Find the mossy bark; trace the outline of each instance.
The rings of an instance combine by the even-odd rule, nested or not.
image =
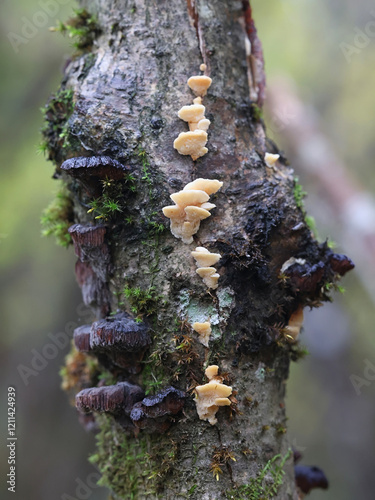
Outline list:
[[[67,123],[70,148],[55,152],[51,157],[58,158],[57,176],[62,159],[72,156],[108,155],[129,167],[132,177],[131,190],[126,182],[114,195],[121,207],[103,221],[110,258],[87,257],[88,265],[95,278],[85,282],[84,296],[99,316],[122,310],[131,311],[149,324],[153,334],[153,345],[145,355],[143,372],[136,375],[117,374],[118,379],[126,379],[151,391],[171,384],[189,393],[183,414],[163,435],[141,433],[121,438],[122,430],[111,420],[100,420],[103,430],[99,438],[99,450],[93,459],[104,472],[104,483],[113,488],[117,498],[211,499],[242,498],[235,488],[249,484],[275,455],[285,456],[289,447],[285,426],[284,396],[291,351],[281,332],[291,314],[299,305],[312,304],[324,298],[320,293],[297,294],[280,277],[280,268],[289,257],[297,256],[313,263],[326,260],[328,249],[314,241],[293,195],[294,182],[291,170],[282,156],[277,170],[267,169],[263,159],[265,151],[277,153],[276,147],[268,142],[256,103],[252,102],[246,48],[245,2],[213,0],[184,1],[180,0],[96,0],[79,2],[96,16],[101,31],[90,53],[75,57],[66,67],[63,87],[74,91],[74,110]],[[162,216],[161,207],[170,204],[169,196],[197,177],[223,180],[224,186],[213,199],[217,207],[210,218],[203,222],[193,245],[185,245],[170,234],[168,221]],[[201,63],[205,63],[213,82],[204,101],[207,116],[211,121],[207,155],[195,162],[173,150],[173,139],[187,127],[176,115],[180,107],[191,103],[193,96],[186,83],[189,76],[197,74]],[[219,409],[217,426],[198,419],[192,388],[204,382],[204,367],[217,363],[237,393],[232,407]],[[210,293],[198,276],[190,252],[199,245],[221,253],[219,289]],[[96,223],[93,213],[87,213],[90,201],[79,183],[65,176],[74,200],[75,222],[82,224]],[[204,321],[209,316],[214,328],[209,350],[201,345],[188,326],[195,321]],[[285,465],[285,475],[274,498],[297,499],[291,457]],[[215,448],[229,451],[235,459],[223,460],[219,482],[211,471]],[[78,274],[89,272],[78,268]]]

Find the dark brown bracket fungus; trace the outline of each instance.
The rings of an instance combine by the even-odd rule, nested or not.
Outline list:
[[[115,385],[84,389],[77,394],[75,399],[77,409],[84,414],[88,414],[92,412],[107,413],[114,415],[124,415],[129,416],[135,403],[142,400],[144,396],[144,392],[139,386],[125,382],[120,382]]]
[[[68,231],[72,238],[77,256],[81,262],[89,262],[97,276],[104,282],[107,280],[108,269],[110,258],[109,249],[105,239],[107,228],[101,225],[95,226],[91,225],[73,224]]]
[[[91,307],[96,310],[97,317],[105,317],[110,311],[110,294],[106,280],[99,277],[89,262],[82,262],[81,260],[77,260],[75,267],[75,271],[77,282],[81,288],[84,304]]]
[[[355,266],[352,260],[345,255],[339,254],[331,254],[329,258],[329,263],[333,271],[341,276],[344,276],[348,271],[352,270]]]
[[[106,227],[100,225],[96,226],[77,224],[70,226],[68,231],[72,238],[74,245],[76,255],[82,261],[88,260],[94,249],[99,249],[101,258],[108,253],[108,247],[105,241]]]
[[[154,396],[150,396],[135,404],[131,412],[130,417],[136,427],[140,429],[144,429],[150,432],[156,432],[163,433],[169,428],[172,422],[172,417],[178,414],[182,409],[184,405],[186,396],[185,393],[173,387],[169,387]]]
[[[95,354],[106,354],[116,366],[124,369],[131,373],[139,373],[141,369],[141,362],[144,354],[151,343],[151,339],[147,327],[144,323],[137,323],[126,313],[120,313],[113,316],[93,323],[90,335],[90,347]]]
[[[73,336],[75,347],[76,347],[78,351],[87,353],[91,351],[90,344],[90,339],[91,325],[82,325],[74,330]]]
[[[65,160],[61,165],[61,169],[71,176],[79,181],[85,188],[89,196],[98,196],[101,192],[101,186],[99,181],[107,179],[118,180],[123,179],[125,174],[129,169],[116,160],[108,156],[95,156],[91,157],[76,157]]]
[[[294,467],[295,473],[295,478],[297,487],[305,494],[308,494],[311,490],[315,488],[328,489],[329,485],[328,481],[324,473],[320,468],[313,466],[307,466],[297,465]]]

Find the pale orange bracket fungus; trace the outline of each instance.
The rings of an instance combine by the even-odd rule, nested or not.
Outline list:
[[[303,323],[304,319],[303,307],[301,305],[290,317],[288,324],[284,329],[284,334],[287,340],[291,343],[297,342]]]
[[[209,381],[207,384],[195,387],[196,397],[195,403],[198,415],[201,420],[207,420],[211,425],[215,425],[217,423],[216,414],[220,406],[230,406],[231,402],[228,398],[232,393],[232,388],[222,383],[222,378],[218,374],[218,365],[211,365],[206,369],[205,373]]]
[[[218,287],[218,281],[220,276],[212,266],[220,260],[221,256],[220,254],[213,253],[209,252],[206,248],[202,247],[197,247],[194,252],[190,252],[196,261],[198,268],[196,271],[199,276],[201,277],[208,288],[215,289]]]
[[[198,96],[204,97],[206,94],[209,87],[211,86],[212,80],[211,78],[205,75],[196,75],[189,78],[187,83],[191,90]]]
[[[200,157],[204,156],[209,150],[205,147],[208,137],[206,131],[197,129],[197,130],[186,132],[181,132],[174,142],[174,148],[182,155],[190,155],[194,161]]]
[[[267,153],[266,151],[265,155],[264,160],[267,166],[268,167],[273,169],[275,168],[275,164],[278,160],[280,157],[280,155],[279,154],[275,154]]]
[[[193,235],[196,234],[200,226],[200,221],[210,216],[210,210],[215,208],[215,204],[209,203],[209,196],[217,192],[221,187],[223,183],[217,180],[203,179],[199,179],[187,184],[183,190],[171,195],[171,199],[174,201],[175,205],[164,207],[163,212],[166,217],[170,218],[171,222],[170,227],[172,233],[175,237],[180,239],[185,243],[189,244],[193,242]]]
[[[182,155],[190,155],[194,161],[203,156],[208,152],[206,145],[208,137],[207,132],[211,122],[204,116],[205,108],[202,104],[202,97],[205,95],[212,82],[210,77],[203,75],[189,77],[188,85],[198,97],[195,98],[192,105],[183,106],[178,113],[179,118],[188,123],[189,127],[189,132],[181,132],[174,142],[174,148]]]
[[[209,321],[207,321],[202,323],[198,322],[193,323],[192,327],[199,335],[199,340],[205,347],[209,347],[209,341],[210,335],[212,331],[211,329],[211,325]]]

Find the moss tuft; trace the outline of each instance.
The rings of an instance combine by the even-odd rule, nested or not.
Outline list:
[[[64,35],[68,35],[73,41],[74,48],[77,49],[77,54],[91,50],[93,43],[95,39],[101,31],[98,25],[96,17],[92,15],[85,9],[74,9],[75,16],[71,18],[65,23],[59,21],[57,26],[51,29],[51,31],[59,32]]]
[[[150,435],[141,433],[137,438],[126,435],[121,427],[109,416],[100,415],[95,418],[100,427],[100,431],[97,436],[97,450],[89,459],[99,470],[102,476],[98,483],[101,486],[106,486],[112,490],[115,498],[126,500],[146,497],[159,498],[159,494],[162,489],[163,480],[166,474],[172,474],[178,451],[177,443],[162,435]]]
[[[252,479],[249,484],[243,485],[233,490],[226,492],[226,498],[232,500],[267,500],[277,495],[278,489],[282,484],[285,473],[283,469],[286,462],[292,454],[290,448],[284,458],[279,454],[269,460],[263,470],[258,474],[256,478]],[[268,481],[268,476],[272,480]],[[265,479],[267,475],[267,481]]]
[[[57,163],[62,159],[61,156],[63,152],[71,146],[70,141],[70,137],[68,127],[68,120],[74,109],[73,90],[69,89],[62,89],[52,95],[47,103],[41,110],[44,116],[45,122],[41,129],[42,141],[38,149],[40,153],[48,153],[48,159]],[[59,153],[60,149],[63,151]]]
[[[73,222],[73,203],[69,195],[69,191],[65,185],[62,185],[59,191],[57,192],[56,197],[44,211],[41,216],[42,234],[44,236],[55,236],[56,242],[59,246],[68,247],[72,242],[71,237],[68,231]]]

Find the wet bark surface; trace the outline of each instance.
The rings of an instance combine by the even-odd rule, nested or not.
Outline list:
[[[78,260],[76,270],[85,300],[100,319],[125,310],[148,324],[152,341],[141,363],[153,370],[159,392],[171,386],[186,394],[184,409],[158,434],[156,425],[126,431],[113,422],[113,438],[123,431],[135,446],[145,437],[150,455],[154,447],[175,451],[167,469],[150,479],[141,474],[143,465],[139,464],[135,498],[186,498],[201,499],[242,498],[235,488],[249,484],[275,455],[288,453],[284,400],[291,350],[282,332],[292,313],[301,306],[318,304],[327,297],[321,288],[337,276],[331,250],[314,239],[295,198],[293,172],[282,155],[276,169],[267,168],[264,159],[265,151],[277,153],[277,147],[267,141],[257,105],[263,98],[264,75],[260,74],[259,44],[255,42],[246,2],[213,0],[137,0],[79,2],[97,16],[100,32],[90,52],[72,59],[66,67],[63,88],[74,90],[74,110],[67,123],[71,147],[55,153],[58,176],[65,178],[74,200],[75,224],[72,230]],[[162,207],[171,204],[169,195],[199,177],[223,181],[223,188],[210,199],[216,204],[211,217],[203,221],[193,244],[187,245],[170,235],[168,220],[162,215]],[[173,147],[175,137],[188,129],[176,112],[195,98],[185,82],[191,75],[198,74],[202,62],[213,82],[203,102],[210,122],[208,154],[194,162],[189,156],[181,156]],[[205,383],[204,368],[215,363],[236,392],[231,407],[220,408],[216,426],[198,419],[194,401],[194,385]],[[99,157],[93,163],[102,165],[104,155],[120,163],[132,180],[115,180],[104,166],[98,178],[88,173],[71,174],[60,169],[63,159],[81,157]],[[209,292],[198,275],[190,253],[198,245],[223,255],[217,266],[220,277],[218,290]],[[97,219],[88,211],[91,201],[103,191],[102,181],[115,183],[122,210],[110,217]],[[274,498],[297,499],[291,458],[286,463],[283,481]],[[117,381],[135,384],[145,389],[145,371],[110,367]],[[190,325],[210,318],[213,331],[208,349],[200,344]],[[211,471],[215,450],[229,450],[235,460],[223,460],[219,482]],[[292,278],[281,274],[281,267],[291,256],[305,261],[303,269],[295,268]],[[149,296],[141,305],[131,290],[148,291]],[[127,498],[125,490],[113,479],[116,498]],[[246,53],[250,34],[257,53]],[[85,226],[98,225],[96,233]]]

